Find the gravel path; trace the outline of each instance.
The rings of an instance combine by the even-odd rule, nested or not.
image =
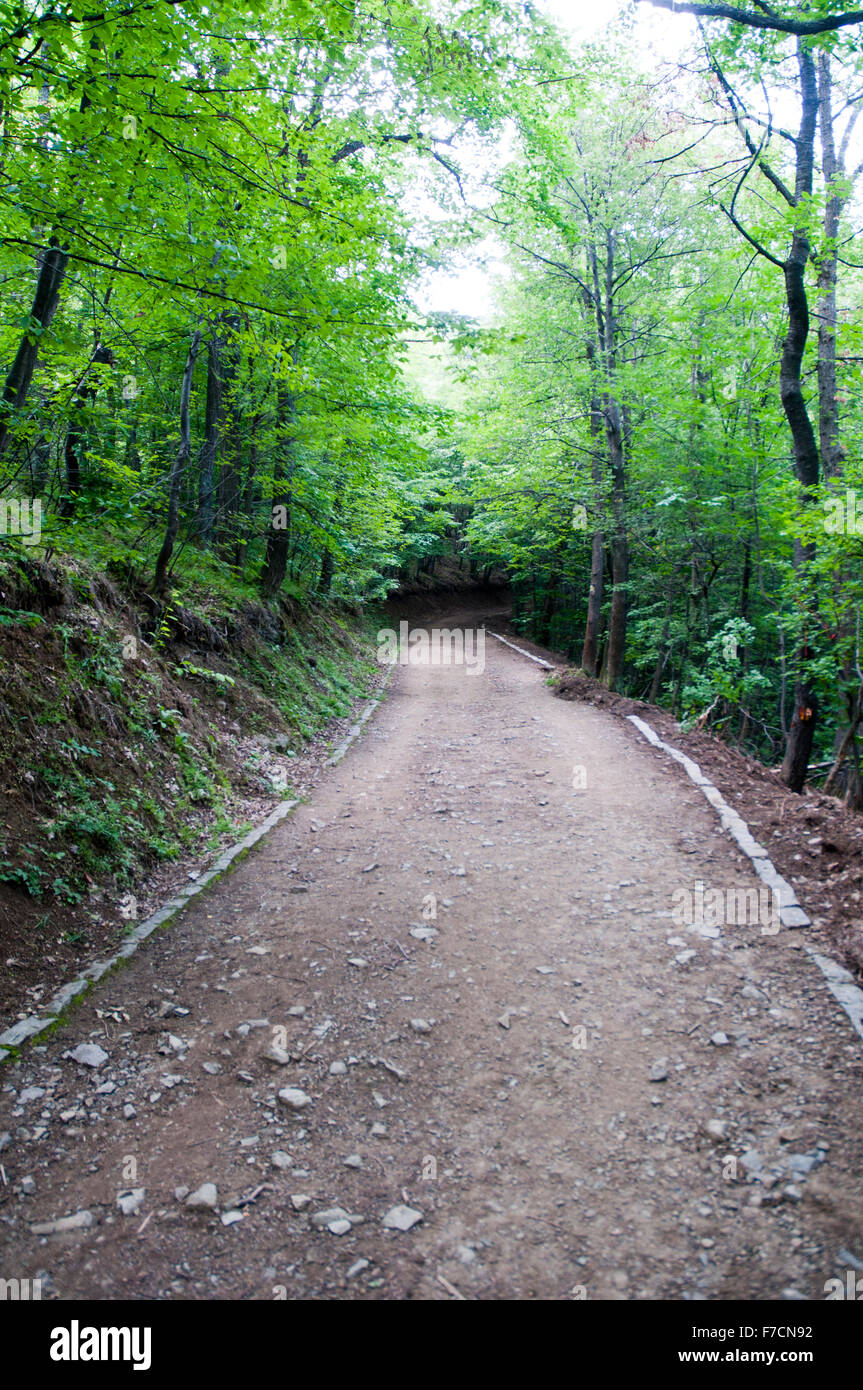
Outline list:
[[[700,793],[670,764],[602,710],[555,701],[538,667],[489,640],[484,675],[431,666],[398,668],[386,702],[346,758],[256,852],[89,996],[60,1031],[1,1071],[0,1275],[43,1278],[44,1292],[63,1298],[649,1299],[824,1298],[825,1283],[863,1259],[860,1042],[792,931],[768,937],[756,926],[723,926],[716,937],[674,923],[675,890],[752,888],[757,882]],[[70,1216],[78,1228],[40,1235],[38,1226]]]

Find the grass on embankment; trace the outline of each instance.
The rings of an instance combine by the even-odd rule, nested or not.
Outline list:
[[[294,795],[291,763],[377,684],[372,619],[348,614],[294,594],[267,608],[253,590],[207,557],[194,557],[167,600],[159,603],[132,575],[110,576],[85,556],[37,559],[9,543],[0,550],[0,735],[3,751],[0,787],[0,961],[0,1019],[31,1009],[77,962],[117,943],[132,922],[133,902],[170,862],[197,863],[234,838],[282,797]]]

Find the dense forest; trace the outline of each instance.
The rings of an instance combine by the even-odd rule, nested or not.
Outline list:
[[[429,1302],[587,1303],[578,1328],[610,1369],[630,1352],[636,1377],[691,1361],[847,1367],[859,1351],[815,1305],[863,1300],[863,141],[863,8],[823,0],[0,0],[0,1302],[46,1302],[24,1340],[35,1361],[118,1361],[201,1376],[234,1349],[249,1376],[248,1304],[270,1304],[253,1329],[256,1354],[284,1355],[287,1302]]]
[[[183,605],[205,615],[251,604],[364,608],[449,557],[471,576],[506,575],[519,627],[613,689],[669,706],[679,719],[713,729],[772,764],[797,792],[810,777],[859,805],[861,535],[861,252],[857,229],[863,168],[863,64],[859,17],[839,4],[624,4],[606,31],[578,44],[534,4],[505,0],[260,0],[248,5],[119,0],[102,8],[42,1],[0,6],[2,138],[0,478],[5,589],[18,594],[25,571],[60,558],[104,575],[145,604],[152,639]],[[493,309],[483,320],[421,308],[430,275],[494,259]],[[0,610],[7,629],[35,622],[26,605]],[[673,49],[655,18],[661,9],[678,11]]]

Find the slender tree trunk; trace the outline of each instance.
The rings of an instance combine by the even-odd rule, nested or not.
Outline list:
[[[80,492],[85,431],[85,414],[87,407],[95,398],[95,390],[88,383],[91,368],[95,365],[114,365],[114,353],[100,344],[96,347],[74,394],[64,447],[65,474],[65,493],[61,509],[62,515],[68,517],[74,514],[78,496]]]
[[[45,493],[48,483],[50,452],[50,444],[43,434],[40,434],[33,448],[31,459],[31,483],[33,496],[41,496]]]
[[[234,398],[229,404],[226,417],[223,442],[223,458],[220,470],[219,483],[219,535],[218,550],[227,563],[234,563],[238,541],[242,494],[243,444],[237,402]]]
[[[805,210],[795,225],[791,251],[784,267],[789,326],[783,346],[780,374],[780,398],[791,430],[795,471],[800,488],[800,497],[803,507],[815,503],[820,471],[818,445],[802,389],[802,361],[808,338],[810,321],[805,276],[811,248],[805,220],[809,210],[805,206],[813,190],[814,147],[818,105],[815,66],[811,51],[801,42],[797,42],[802,102],[801,129],[797,140],[796,203]],[[792,791],[801,792],[805,785],[818,716],[818,702],[811,670],[812,653],[807,640],[804,615],[804,632],[795,656],[795,707],[782,768],[782,778]],[[794,564],[805,614],[817,608],[811,571],[815,555],[814,543],[794,542]]]
[[[284,382],[279,385],[278,400],[278,415],[280,426],[280,436],[273,476],[274,491],[271,522],[268,534],[265,560],[261,576],[261,588],[265,598],[272,599],[278,592],[286,576],[291,540],[292,479],[295,465],[297,404],[294,392]],[[299,355],[299,344],[295,344],[291,351],[292,364],[296,365]]]
[[[608,399],[605,408],[606,427],[611,473],[613,527],[611,546],[613,588],[608,640],[608,652],[606,666],[606,682],[610,690],[614,690],[623,671],[626,639],[628,603],[629,554],[625,509],[625,475],[623,441],[619,405],[612,399]]]
[[[555,609],[556,592],[553,586],[551,576],[544,594],[538,622],[539,641],[545,645],[550,645],[552,625]]]
[[[327,545],[322,553],[320,574],[318,584],[318,591],[323,597],[328,597],[331,591],[332,580],[334,575],[334,558],[332,550]]]
[[[662,680],[668,661],[670,653],[670,625],[673,612],[674,592],[674,585],[672,580],[669,590],[664,619],[657,655],[656,663],[648,697],[648,703],[657,705],[662,686]]]
[[[612,521],[611,558],[612,599],[607,645],[601,676],[610,689],[615,689],[623,670],[626,638],[628,600],[629,556],[625,507],[625,457],[622,412],[615,392],[618,357],[616,306],[616,236],[609,227],[604,232],[604,272],[601,277],[596,242],[591,238],[587,251],[588,268],[592,283],[592,305],[596,316],[597,338],[601,354],[603,379],[602,412],[605,431],[610,482]],[[594,230],[593,221],[588,218],[592,237]]]
[[[238,347],[233,343],[227,346],[222,342],[220,352],[221,415],[219,447],[221,458],[216,486],[217,508],[214,529],[218,551],[229,563],[234,553],[236,538],[236,518],[239,508],[241,489],[242,447],[239,415],[238,364]],[[237,320],[230,321],[231,328],[237,327]]]
[[[823,246],[819,262],[818,295],[818,320],[819,445],[824,476],[827,481],[841,477],[845,455],[841,440],[836,366],[838,250],[842,213],[850,195],[854,180],[846,181],[846,152],[860,113],[860,105],[856,106],[848,121],[838,149],[835,136],[831,60],[827,52],[821,51],[818,62],[819,115],[822,173],[827,194],[823,225]],[[853,690],[855,667],[853,659],[846,655],[843,672],[844,689],[843,700],[849,722],[848,728],[836,731],[835,748],[854,752],[851,761],[844,764],[847,805],[858,809],[863,798],[855,738],[860,719],[859,697]],[[853,639],[851,621],[844,615],[838,619],[843,648],[848,649]],[[841,567],[833,581],[840,590],[848,583],[848,575]],[[833,790],[830,777],[823,790]]]
[[[252,524],[252,515],[254,506],[258,465],[258,454],[257,433],[262,416],[258,413],[251,420],[249,429],[248,464],[243,485],[240,510],[241,530],[237,538],[234,562],[237,571],[243,571],[245,564]]]
[[[596,526],[593,532],[588,602],[581,666],[592,677],[597,677],[599,658],[599,643],[604,586],[605,540],[601,527]],[[590,433],[594,449],[592,464],[592,476],[594,488],[594,509],[599,507],[603,493],[603,462],[599,449],[599,445],[603,430],[602,406],[594,384],[591,391],[590,414]],[[591,334],[587,342],[587,355],[593,371],[596,367],[596,346]]]
[[[607,387],[603,407],[611,485],[612,532],[611,547],[612,575],[612,599],[606,659],[605,679],[609,689],[614,690],[623,672],[626,638],[628,599],[629,555],[625,507],[625,463],[623,421],[620,405],[614,392],[618,363],[616,293],[616,237],[612,229],[606,229],[605,244],[604,310],[601,331]]]
[[[5,449],[13,416],[21,411],[26,401],[38,356],[41,339],[50,326],[56,311],[69,259],[68,252],[62,249],[57,238],[52,237],[48,248],[41,257],[30,315],[31,323],[38,325],[38,333],[25,332],[20,341],[15,358],[9,370],[0,402],[0,457]]]
[[[581,668],[591,676],[596,677],[598,671],[600,630],[604,583],[605,550],[603,533],[597,530],[593,532],[587,616],[581,660]]]
[[[335,569],[335,559],[333,551],[329,543],[325,541],[324,547],[321,559],[321,566],[318,584],[318,592],[325,597],[329,596]],[[333,517],[334,521],[340,517],[342,510],[342,501],[341,497],[336,497],[333,504]],[[474,577],[474,561],[472,557],[470,561],[471,571],[471,577]]]
[[[823,232],[824,242],[819,262],[818,293],[818,323],[819,440],[822,466],[826,480],[841,473],[843,451],[840,444],[836,365],[838,242],[841,218],[845,199],[836,181],[845,173],[844,148],[837,153],[834,125],[830,55],[822,50],[818,63],[819,117],[822,158],[822,172],[828,196],[824,212]],[[852,130],[859,110],[848,124]]]
[[[198,512],[197,519],[198,533],[204,546],[208,547],[212,544],[215,520],[216,470],[222,424],[222,343],[218,333],[218,327],[214,326],[208,347],[208,367],[204,439],[199,454]]]
[[[124,465],[134,471],[140,471],[140,455],[138,449],[138,430],[137,421],[133,420],[127,437],[124,455]]]
[[[744,544],[744,560],[741,584],[741,591],[739,611],[742,618],[748,620],[750,608],[750,593],[752,570],[752,552],[751,543],[748,539]]]
[[[162,593],[166,587],[167,573],[179,528],[179,503],[182,480],[191,455],[190,402],[192,382],[202,335],[200,329],[196,329],[193,335],[182,377],[180,397],[180,441],[173,463],[169,479],[169,493],[168,518],[164,540],[157,559],[153,586],[156,593]]]

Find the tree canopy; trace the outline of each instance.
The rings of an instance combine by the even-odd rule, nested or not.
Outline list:
[[[509,0],[264,0],[211,7],[189,0],[23,6],[0,2],[0,357],[0,482],[8,522],[39,500],[40,536],[9,524],[2,542],[86,555],[164,605],[183,574],[278,604],[286,598],[365,605],[449,556],[474,575],[507,574],[519,624],[615,688],[670,705],[679,717],[709,725],[773,763],[796,790],[818,773],[860,802],[856,733],[863,709],[860,663],[860,467],[861,261],[858,230],[863,13],[835,3],[727,5],[636,0],[606,32],[578,45],[532,5]],[[442,269],[493,254],[504,265],[487,318],[423,311],[421,286]],[[680,14],[678,47],[640,54],[638,23],[655,8]]]

